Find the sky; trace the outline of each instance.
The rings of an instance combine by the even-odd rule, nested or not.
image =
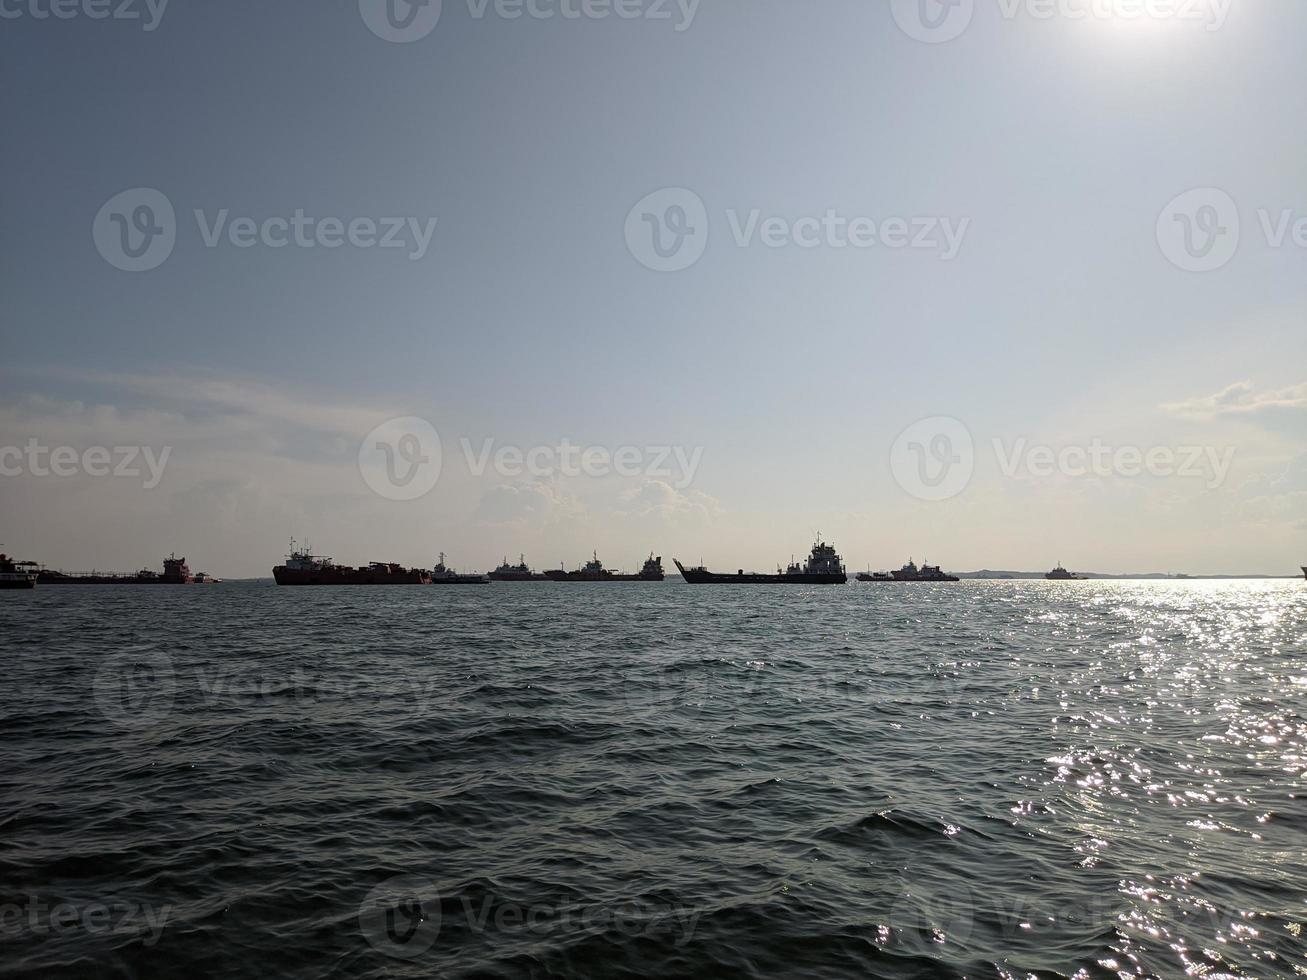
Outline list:
[[[1301,57],[1307,6],[1236,0],[832,0],[820,4],[613,0],[324,0],[312,3],[0,0],[0,70],[6,82],[0,325],[0,541],[11,554],[67,569],[156,567],[173,550],[216,576],[268,576],[293,537],[338,560],[484,569],[522,553],[534,567],[576,566],[596,550],[609,566],[635,571],[649,553],[717,567],[769,569],[827,537],[854,570],[926,559],[945,568],[1294,574],[1307,560],[1307,70]]]

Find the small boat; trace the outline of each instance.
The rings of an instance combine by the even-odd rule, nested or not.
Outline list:
[[[456,585],[489,584],[491,580],[488,575],[477,573],[460,573],[447,567],[445,563],[445,554],[441,552],[437,563],[430,576],[430,585]]]
[[[0,589],[8,590],[13,589],[34,589],[38,579],[36,562],[14,560],[0,552]]]
[[[1066,581],[1074,581],[1085,580],[1085,576],[1075,574],[1069,571],[1059,563],[1057,566],[1045,575],[1045,579],[1049,580]]]

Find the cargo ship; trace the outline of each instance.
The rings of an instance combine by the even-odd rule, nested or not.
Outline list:
[[[532,571],[525,562],[524,555],[521,554],[518,565],[510,565],[506,556],[503,563],[487,576],[492,581],[501,582],[548,581],[548,575]]]
[[[664,581],[665,575],[660,556],[656,557],[652,555],[644,562],[641,572],[634,574],[625,574],[604,568],[595,551],[591,560],[579,569],[570,572],[563,569],[546,571],[545,575],[550,581],[573,582],[601,582]]]
[[[441,585],[456,585],[489,584],[491,580],[488,575],[477,573],[460,573],[445,566],[445,554],[442,552],[430,576],[430,584]]]
[[[792,562],[783,572],[778,566],[777,573],[745,572],[742,568],[733,574],[711,572],[703,565],[687,568],[678,560],[673,559],[680,573],[687,583],[694,584],[845,584],[848,579],[842,560],[833,547],[821,540],[819,535],[806,562],[802,565]]]
[[[295,586],[358,585],[425,585],[431,582],[431,575],[423,569],[410,569],[394,563],[374,562],[358,567],[337,565],[330,558],[313,555],[307,545],[299,550],[292,538],[285,564],[273,568],[273,577],[278,585]]]
[[[42,568],[38,571],[38,581],[43,584],[54,585],[78,585],[193,584],[195,580],[184,557],[179,558],[174,553],[164,560],[162,575],[149,569],[142,569],[134,574],[126,573],[78,572],[72,573]]]
[[[939,565],[933,566],[923,563],[919,568],[912,559],[899,569],[891,572],[861,573],[857,574],[857,580],[863,582],[958,582],[960,578],[943,572]]]
[[[25,589],[33,589],[37,583],[38,575],[36,563],[28,561],[19,561],[9,558],[6,554],[0,553],[0,590]]]
[[[1069,571],[1059,563],[1057,566],[1045,575],[1045,579],[1049,580],[1064,581],[1076,581],[1085,580],[1085,576],[1075,574]]]

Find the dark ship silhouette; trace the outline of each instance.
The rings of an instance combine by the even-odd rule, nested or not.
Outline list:
[[[285,564],[277,566],[272,571],[277,585],[296,586],[431,584],[431,574],[422,569],[409,569],[393,563],[373,562],[366,566],[353,567],[336,564],[329,558],[312,554],[308,546],[298,549],[293,538]]]
[[[549,570],[544,573],[548,580],[562,582],[601,582],[664,581],[665,576],[660,556],[656,557],[652,555],[645,561],[641,572],[636,574],[624,574],[604,568],[595,551],[591,560],[579,569],[570,572],[563,569]]]
[[[42,568],[38,573],[39,583],[51,585],[98,585],[163,584],[192,584],[195,580],[184,557],[178,558],[174,553],[164,560],[162,574],[145,568],[134,574],[124,573],[80,572],[72,573]]]
[[[940,566],[923,563],[919,568],[912,559],[899,569],[892,572],[858,573],[857,580],[863,582],[958,582],[960,578],[943,572]]]
[[[687,568],[678,560],[674,559],[676,566],[687,583],[694,584],[845,584],[848,579],[840,557],[832,546],[822,541],[819,536],[813,546],[809,557],[803,565],[793,562],[783,571],[779,567],[775,573],[745,572],[742,568],[734,574],[710,572],[704,565]]]
[[[532,571],[525,562],[525,556],[521,554],[518,565],[510,565],[506,557],[501,565],[487,575],[491,581],[503,582],[546,581],[549,576]]]

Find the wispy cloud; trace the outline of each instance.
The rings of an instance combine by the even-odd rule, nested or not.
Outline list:
[[[1260,392],[1251,382],[1241,381],[1227,386],[1214,394],[1161,405],[1163,410],[1175,416],[1199,420],[1208,420],[1225,417],[1282,421],[1284,417],[1307,421],[1307,382]]]

